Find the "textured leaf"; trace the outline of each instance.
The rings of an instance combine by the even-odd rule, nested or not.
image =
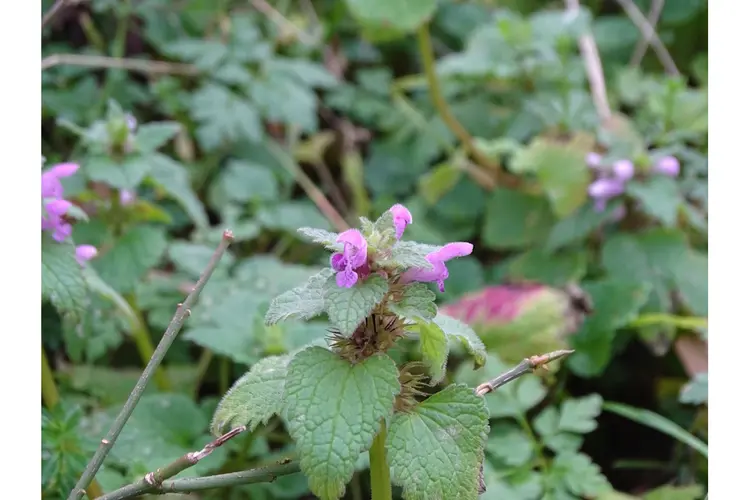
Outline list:
[[[220,85],[212,84],[206,84],[193,94],[190,107],[192,117],[200,124],[196,134],[201,145],[208,150],[216,149],[227,142],[250,141],[258,141],[262,138],[263,132],[259,112],[250,101],[241,98],[230,90]]]
[[[676,224],[680,206],[683,202],[679,188],[675,180],[664,176],[654,176],[641,183],[632,183],[628,185],[627,193],[639,201],[644,211],[658,220],[668,227],[672,227]]]
[[[459,320],[439,312],[432,321],[445,333],[448,338],[459,340],[474,358],[475,366],[480,367],[484,365],[487,357],[487,353],[484,344],[471,327]]]
[[[406,31],[413,31],[432,16],[437,7],[437,0],[346,0],[347,5],[355,18],[359,19],[363,24],[381,28],[387,28],[391,30]]]
[[[463,385],[452,385],[420,403],[409,412],[396,415],[390,425],[386,439],[387,455],[394,483],[403,487],[403,495],[406,500],[433,498],[438,499],[467,500],[478,498],[479,475],[484,456],[484,449],[489,430],[489,414],[484,399],[474,394],[472,389]]]
[[[286,231],[292,234],[296,234],[299,227],[309,226],[330,227],[330,223],[311,202],[294,200],[264,207],[257,212],[257,221],[263,226],[269,229]]]
[[[331,276],[327,281],[325,297],[325,305],[330,321],[339,331],[343,335],[347,336],[354,332],[357,327],[385,297],[389,289],[388,282],[378,275],[371,275],[363,282],[359,282],[351,288],[341,288],[336,285],[335,277]]]
[[[572,452],[577,451],[583,443],[583,437],[576,433],[566,432],[560,429],[560,411],[556,408],[551,406],[546,408],[534,419],[533,424],[534,429],[539,433],[545,446],[558,453],[567,451]]]
[[[247,373],[237,381],[223,397],[215,412],[211,426],[211,431],[214,435],[218,436],[231,429],[243,425],[248,426],[248,431],[252,431],[257,425],[267,423],[272,416],[281,412],[283,404],[284,383],[287,375],[287,369],[291,355],[267,357],[253,365]]]
[[[406,286],[401,294],[399,302],[389,301],[388,306],[391,311],[406,318],[413,319],[419,318],[427,320],[433,319],[437,313],[437,307],[434,302],[436,297],[426,284],[422,283],[413,283]]]
[[[182,127],[180,123],[174,122],[151,122],[139,126],[136,132],[135,142],[139,151],[144,152],[150,152],[158,150],[178,133]]]
[[[120,293],[132,291],[143,275],[158,263],[167,248],[167,240],[163,230],[152,226],[136,226],[125,233],[117,240],[112,248],[92,262],[102,279]]]
[[[87,305],[88,290],[81,267],[75,259],[75,248],[71,244],[55,242],[48,234],[43,234],[42,241],[42,296],[50,300],[53,305],[63,314],[68,313],[78,318]]]
[[[311,347],[297,354],[290,363],[285,386],[285,410],[289,431],[296,443],[301,469],[308,478],[311,491],[324,500],[340,498],[344,494],[345,486],[352,477],[357,460],[362,452],[370,447],[383,419],[387,419],[391,414],[395,397],[400,391],[397,368],[391,359],[384,355],[377,355],[353,365],[332,352],[320,347]]]
[[[486,448],[489,455],[501,460],[506,464],[510,466],[520,466],[532,461],[534,452],[534,444],[520,427],[506,422],[500,422],[492,425],[490,436]]]
[[[440,246],[424,244],[411,241],[397,241],[394,245],[389,259],[383,262],[383,266],[392,266],[407,269],[413,267],[427,269],[433,268],[426,259],[426,255],[432,252],[439,250]]]
[[[246,161],[230,160],[221,172],[218,182],[224,195],[230,200],[238,202],[265,201],[277,200],[279,195],[278,181],[271,170],[265,166]]]
[[[150,174],[152,165],[147,156],[139,155],[132,155],[125,158],[120,162],[105,156],[90,156],[83,164],[83,168],[88,178],[94,181],[101,182],[118,189],[135,190],[144,178]]]
[[[683,387],[680,392],[679,399],[680,403],[698,405],[708,403],[708,373],[706,372],[695,374],[692,380]]]
[[[283,320],[292,319],[301,319],[306,320],[325,312],[325,303],[326,283],[333,275],[333,269],[326,268],[310,278],[306,284],[280,294],[271,301],[264,320],[268,326]]]
[[[419,321],[418,324],[419,329],[420,349],[422,356],[422,361],[426,366],[434,384],[438,383],[445,377],[447,360],[449,352],[448,340],[445,334],[435,323],[429,322]]]
[[[304,227],[300,227],[297,231],[302,238],[310,242],[324,245],[327,249],[335,251],[343,251],[343,243],[337,243],[338,234],[322,229]]]
[[[552,227],[546,240],[545,249],[550,252],[566,246],[578,243],[585,239],[595,230],[606,222],[613,219],[614,214],[621,210],[623,206],[622,202],[617,200],[612,200],[607,206],[605,210],[600,212],[595,210],[593,203],[588,203],[584,205],[574,213],[560,220]]]
[[[603,493],[612,489],[607,480],[602,474],[600,469],[586,454],[565,452],[557,455],[553,460],[550,470],[550,481],[556,494],[561,496],[565,492],[572,494],[574,498],[597,498]]]
[[[483,226],[481,234],[483,242],[492,249],[507,249],[522,248],[542,240],[547,236],[555,220],[548,201],[542,197],[527,194],[503,188],[497,188],[493,193],[487,205]]]
[[[575,399],[568,399],[563,402],[560,409],[560,417],[558,425],[558,430],[578,433],[587,433],[592,431],[597,428],[596,418],[601,412],[601,408],[603,400],[597,393],[586,397]]]
[[[180,204],[191,219],[199,228],[208,228],[208,218],[201,202],[193,190],[188,172],[184,166],[164,154],[154,154],[149,157],[149,162],[151,166],[150,178],[172,198]]]

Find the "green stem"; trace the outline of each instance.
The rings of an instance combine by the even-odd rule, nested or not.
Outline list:
[[[42,356],[41,360],[42,368],[42,397],[45,405],[49,410],[56,406],[60,400],[59,392],[56,385],[55,379],[43,346],[42,347]],[[97,498],[104,494],[103,490],[95,479],[86,488],[86,495],[91,499]]]
[[[87,466],[82,475],[69,495],[67,500],[78,500],[84,495],[84,490],[92,480],[119,436],[122,429],[133,412],[148,384],[155,374],[157,369],[190,313],[190,309],[196,302],[201,292],[233,238],[231,231],[225,231],[222,240],[192,291],[183,303],[179,305],[176,312],[143,372],[124,405],[115,419],[105,438],[101,440],[99,447]]]
[[[42,398],[45,405],[48,409],[50,409],[57,405],[60,399],[58,390],[43,345],[42,347],[42,357],[41,361],[42,365]]]
[[[390,477],[390,473],[386,458],[386,451],[385,447],[386,431],[385,423],[381,421],[381,428],[379,433],[377,434],[369,451],[370,468],[371,500],[392,500],[392,495]]]
[[[202,383],[203,379],[209,368],[214,356],[212,351],[204,347],[198,362],[196,378],[194,388],[194,393],[197,399]]]
[[[131,326],[131,331],[134,342],[144,365],[147,365],[153,356],[154,352],[154,348],[152,340],[144,319],[136,304],[135,297],[131,294],[126,299],[133,312],[134,317]],[[167,376],[162,367],[158,367],[155,374],[154,379],[155,383],[160,391],[167,392],[171,391],[171,384]]]

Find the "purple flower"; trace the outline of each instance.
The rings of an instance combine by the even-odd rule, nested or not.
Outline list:
[[[590,168],[595,169],[601,167],[602,157],[599,153],[591,152],[586,155],[586,163]]]
[[[667,156],[658,160],[653,167],[653,171],[670,177],[675,177],[679,175],[680,169],[680,164],[678,160],[673,156]]]
[[[125,118],[126,123],[127,127],[130,132],[135,132],[136,129],[138,124],[137,120],[133,115],[127,114]]]
[[[86,262],[90,260],[97,255],[98,251],[94,246],[90,245],[80,245],[76,247],[75,254],[76,259],[82,267]]]
[[[130,205],[135,199],[135,192],[123,189],[119,191],[119,196],[120,204],[124,206]]]
[[[454,258],[470,255],[473,250],[473,245],[465,242],[453,242],[445,245],[438,250],[430,253],[426,255],[426,260],[432,265],[432,269],[413,268],[406,271],[401,277],[401,283],[407,283],[415,281],[424,282],[436,282],[441,293],[445,291],[444,281],[450,276],[447,268],[445,262]]]
[[[591,198],[593,198],[595,202],[594,206],[595,210],[600,212],[604,210],[606,206],[606,202],[610,199],[624,192],[624,185],[622,181],[615,179],[601,178],[589,184],[588,192]]]
[[[340,233],[336,241],[344,244],[343,252],[333,254],[331,257],[331,266],[337,272],[336,277],[336,282],[339,287],[350,288],[356,284],[359,278],[369,274],[369,267],[367,263],[367,242],[361,233],[356,229],[350,229]]]
[[[63,188],[60,179],[66,177],[72,176],[79,168],[79,165],[74,163],[63,163],[54,166],[42,174],[42,198],[61,198],[63,193]]]
[[[42,230],[46,230],[51,231],[54,239],[59,242],[64,241],[72,232],[72,226],[66,222],[63,218],[73,203],[63,199],[55,199],[45,203],[45,210],[48,215],[42,217]]]
[[[412,216],[407,208],[400,204],[395,204],[388,210],[392,213],[395,227],[396,234],[396,238],[400,239],[407,225],[412,223]]]
[[[612,169],[615,177],[619,180],[624,182],[630,180],[634,176],[635,170],[633,163],[629,160],[618,160],[613,164]]]

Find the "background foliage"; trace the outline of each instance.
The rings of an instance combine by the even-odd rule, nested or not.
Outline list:
[[[43,30],[43,152],[48,164],[75,160],[82,169],[64,182],[66,197],[76,203],[73,240],[96,246],[100,253],[82,271],[50,241],[44,240],[43,350],[53,368],[61,400],[43,411],[42,488],[46,499],[65,497],[133,385],[178,304],[193,285],[226,227],[233,228],[236,241],[203,293],[185,329],[96,479],[108,491],[208,442],[210,421],[220,396],[263,356],[282,355],[327,334],[327,322],[262,324],[270,298],[297,285],[326,265],[325,254],[295,233],[300,225],[338,230],[361,215],[373,217],[399,201],[415,215],[409,238],[435,244],[459,240],[474,242],[474,255],[448,263],[451,276],[442,303],[500,284],[529,280],[556,287],[576,281],[591,298],[595,310],[571,336],[559,339],[549,324],[522,323],[486,334],[493,352],[484,368],[472,372],[472,361],[451,357],[449,379],[476,385],[549,344],[566,343],[577,350],[552,376],[522,379],[487,398],[492,422],[485,467],[488,499],[597,498],[696,499],[707,491],[707,458],[689,444],[684,428],[705,441],[707,414],[707,269],[707,1],[699,0],[634,1],[644,14],[663,3],[657,29],[680,74],[670,76],[650,50],[641,61],[630,61],[643,35],[617,2],[591,0],[577,13],[566,12],[564,2],[389,0],[306,1],[92,0],[64,4]],[[294,451],[283,422],[276,418],[226,445],[183,475],[233,471],[271,462]],[[608,160],[631,159],[638,173],[623,193],[598,213],[586,192],[594,177],[585,156],[596,149]],[[195,498],[312,499],[301,473],[269,483],[203,493]],[[600,53],[613,119],[604,127],[592,97],[577,38],[591,31]],[[436,107],[415,30],[428,19],[440,91],[451,113],[475,141],[460,140]],[[682,164],[678,178],[648,174],[649,168],[667,154]],[[367,495],[366,475],[358,473],[345,494],[354,500]],[[114,58],[125,58],[127,69],[112,69]]]

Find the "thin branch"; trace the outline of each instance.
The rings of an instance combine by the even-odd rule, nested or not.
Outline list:
[[[134,497],[150,492],[158,492],[166,480],[195,465],[225,443],[246,430],[246,426],[240,426],[230,431],[204,446],[201,450],[187,453],[176,460],[147,474],[140,480],[107,494],[102,496],[97,500],[123,500],[127,498]]]
[[[661,40],[648,19],[643,15],[638,7],[634,4],[632,0],[616,0],[620,5],[631,20],[636,26],[644,37],[648,39],[649,43],[663,66],[668,73],[675,76],[681,75],[677,67],[668,50]]]
[[[196,302],[200,294],[226,250],[234,238],[231,231],[225,230],[221,241],[195,286],[183,303],[179,304],[177,310],[144,370],[120,412],[115,419],[105,438],[101,440],[99,447],[87,466],[82,475],[69,495],[67,500],[78,500],[84,495],[85,489],[93,479],[139,401],[147,386],[190,313],[190,309]]]
[[[540,368],[546,368],[547,364],[555,360],[563,358],[573,353],[575,350],[557,350],[538,356],[532,356],[527,358],[511,369],[488,381],[483,383],[476,387],[475,392],[478,396],[483,396],[514,380],[515,380],[526,374],[531,373]]]
[[[41,65],[43,71],[55,66],[64,65],[104,69],[119,69],[147,74],[168,74],[192,76],[200,73],[199,69],[194,66],[187,64],[145,60],[81,54],[53,54],[42,59]]]
[[[342,231],[349,229],[349,225],[337,210],[333,207],[324,194],[289,155],[274,141],[269,141],[268,144],[271,154],[279,161],[284,169],[291,174],[309,198],[315,203],[319,210],[332,224],[337,230]]]
[[[277,10],[273,7],[265,0],[251,0],[252,5],[259,11],[265,15],[280,28],[288,30],[294,33],[297,39],[305,45],[313,45],[317,42],[312,36],[287,19]]]
[[[67,0],[56,0],[56,1],[49,10],[49,11],[45,13],[42,19],[41,27],[44,28],[59,12],[66,4],[71,3]]]
[[[596,43],[591,33],[585,33],[579,37],[578,42],[580,52],[583,59],[592,96],[599,117],[602,123],[606,124],[611,120],[612,112],[608,102],[606,84],[603,72],[601,61]],[[566,8],[567,11],[575,14],[580,8],[579,0],[565,0]]]
[[[470,155],[480,165],[498,177],[499,183],[507,187],[514,188],[520,186],[520,179],[504,172],[498,163],[478,149],[474,143],[472,136],[468,132],[453,115],[440,89],[428,24],[426,23],[420,26],[417,32],[419,50],[424,72],[427,79],[429,95],[439,115],[448,127],[459,139]]]
[[[642,36],[639,40],[637,45],[634,50],[629,63],[630,67],[635,67],[639,66],[647,50],[650,43],[650,37]],[[649,11],[648,18],[649,24],[655,28],[658,23],[665,1],[666,0],[652,0]]]

